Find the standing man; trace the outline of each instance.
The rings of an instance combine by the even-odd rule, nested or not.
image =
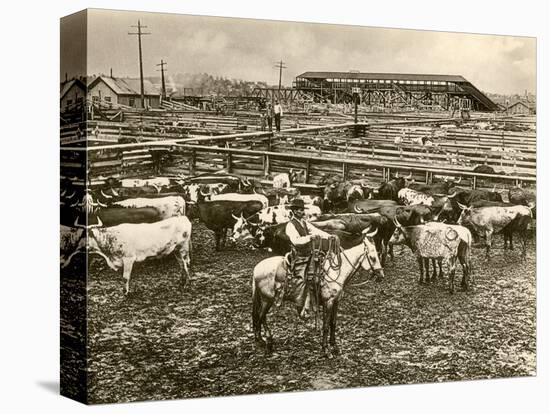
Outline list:
[[[315,272],[316,263],[314,263],[312,252],[312,241],[319,242],[321,238],[326,239],[335,237],[323,231],[318,229],[304,219],[305,211],[304,200],[296,198],[291,201],[289,207],[292,212],[292,218],[286,226],[285,233],[289,238],[292,245],[293,265],[292,285],[291,293],[296,299],[300,316],[303,318],[309,309],[310,297],[310,291],[313,287],[313,279]]]
[[[272,131],[273,117],[274,114],[273,109],[271,102],[268,102],[267,104],[266,113],[267,114],[265,114],[268,126],[268,128],[270,132]]]
[[[280,132],[281,120],[281,118],[283,114],[283,110],[281,105],[277,99],[274,107],[274,111],[276,130],[278,132]]]

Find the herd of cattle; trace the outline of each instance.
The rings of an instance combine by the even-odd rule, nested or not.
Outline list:
[[[449,263],[450,289],[454,291],[454,268],[457,261],[461,263],[463,271],[462,287],[467,288],[471,273],[470,259],[473,235],[485,237],[486,254],[489,259],[493,234],[501,232],[504,236],[504,248],[513,249],[513,235],[518,234],[522,247],[522,258],[526,253],[527,231],[535,212],[535,194],[520,187],[509,188],[507,203],[497,191],[475,190],[460,187],[460,180],[445,178],[434,184],[415,183],[410,176],[397,176],[373,189],[365,179],[344,180],[339,176],[328,176],[323,179],[323,197],[303,195],[293,186],[301,172],[292,171],[273,177],[273,187],[265,188],[260,181],[226,173],[201,175],[192,177],[160,177],[148,179],[104,179],[92,188],[83,189],[66,178],[61,184],[61,266],[66,268],[75,254],[86,251],[101,255],[113,270],[122,269],[127,294],[133,264],[151,257],[160,257],[175,253],[181,268],[182,286],[190,275],[192,225],[190,219],[198,219],[215,234],[216,251],[225,248],[228,230],[234,243],[249,239],[255,248],[265,248],[277,255],[282,255],[290,251],[290,242],[285,233],[286,224],[292,216],[287,202],[299,196],[306,203],[306,219],[319,228],[338,237],[343,249],[351,248],[362,242],[365,229],[377,230],[374,240],[383,267],[389,254],[393,261],[393,244],[407,244],[418,259],[421,282],[433,280],[437,275],[436,264],[441,277],[443,262]],[[433,276],[429,274],[429,261],[433,265]]]

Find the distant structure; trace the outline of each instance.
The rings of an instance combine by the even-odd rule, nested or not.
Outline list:
[[[92,103],[104,106],[111,106],[122,105],[135,108],[142,108],[141,102],[141,80],[130,78],[119,78],[101,75],[89,80],[87,97]],[[144,78],[143,83],[144,104],[146,108],[157,108],[160,106],[161,96],[161,91],[148,80]]]
[[[65,111],[70,110],[74,108],[79,105],[83,105],[84,101],[86,97],[86,86],[84,82],[77,78],[75,79],[67,80],[60,85],[60,107],[61,111]]]
[[[313,102],[352,103],[352,88],[359,88],[361,103],[376,108],[399,108],[443,110],[451,110],[459,99],[468,99],[471,103],[471,109],[477,111],[499,111],[498,105],[463,77],[458,75],[401,74],[383,73],[366,73],[354,71],[346,72],[318,72],[308,71],[297,76],[292,89],[296,92],[290,96],[306,97]]]
[[[534,102],[530,102],[521,100],[520,101],[516,101],[507,106],[506,109],[507,113],[513,115],[519,114],[524,115],[532,115],[536,114],[536,105]]]

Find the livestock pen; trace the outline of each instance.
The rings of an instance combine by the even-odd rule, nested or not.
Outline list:
[[[253,344],[250,282],[254,266],[271,253],[245,244],[233,244],[221,252],[214,251],[213,235],[199,220],[193,220],[191,281],[184,291],[179,290],[176,259],[153,259],[134,265],[134,294],[124,298],[122,277],[108,268],[100,257],[82,255],[61,273],[62,315],[65,324],[83,313],[87,318],[86,338],[73,338],[69,330],[68,342],[85,340],[89,369],[85,372],[93,402],[133,401],[154,398],[175,398],[412,383],[534,375],[536,370],[535,291],[536,248],[530,241],[525,262],[520,263],[520,255],[498,249],[489,266],[481,249],[473,248],[473,267],[476,281],[471,290],[448,295],[445,278],[430,286],[417,283],[416,258],[405,248],[396,250],[396,258],[385,268],[386,280],[376,283],[361,273],[348,286],[339,314],[342,356],[329,362],[319,357],[319,334],[312,321],[300,322],[294,309],[284,304],[270,318],[276,339],[274,356],[268,356]],[[278,134],[265,131],[239,131],[201,124],[176,126],[173,130],[145,122],[140,126],[129,122],[95,121],[80,125],[70,124],[63,129],[66,144],[61,147],[62,175],[81,187],[99,187],[109,178],[181,177],[222,171],[256,179],[269,186],[273,175],[293,169],[304,170],[305,182],[296,184],[304,194],[319,194],[323,177],[337,174],[345,179],[366,178],[374,188],[397,173],[428,183],[451,177],[462,177],[461,185],[473,188],[494,188],[503,193],[513,185],[536,186],[535,135],[467,130],[449,131],[436,149],[458,150],[462,156],[493,167],[497,174],[475,173],[471,165],[447,162],[435,148],[417,148],[407,143],[398,149],[392,141],[404,126],[396,121],[410,122],[410,136],[423,134],[427,124],[449,122],[444,118],[380,119],[376,122],[354,124],[349,122],[284,129]],[[500,146],[519,149],[524,160],[507,159],[492,148]],[[87,303],[77,301],[75,287],[87,295]],[[84,279],[78,278],[85,266],[89,272]]]

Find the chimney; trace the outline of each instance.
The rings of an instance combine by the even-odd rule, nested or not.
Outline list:
[[[66,71],[65,76],[65,82],[69,81],[68,80],[68,74]]]
[[[110,77],[113,78],[113,71],[111,67],[110,70]]]

